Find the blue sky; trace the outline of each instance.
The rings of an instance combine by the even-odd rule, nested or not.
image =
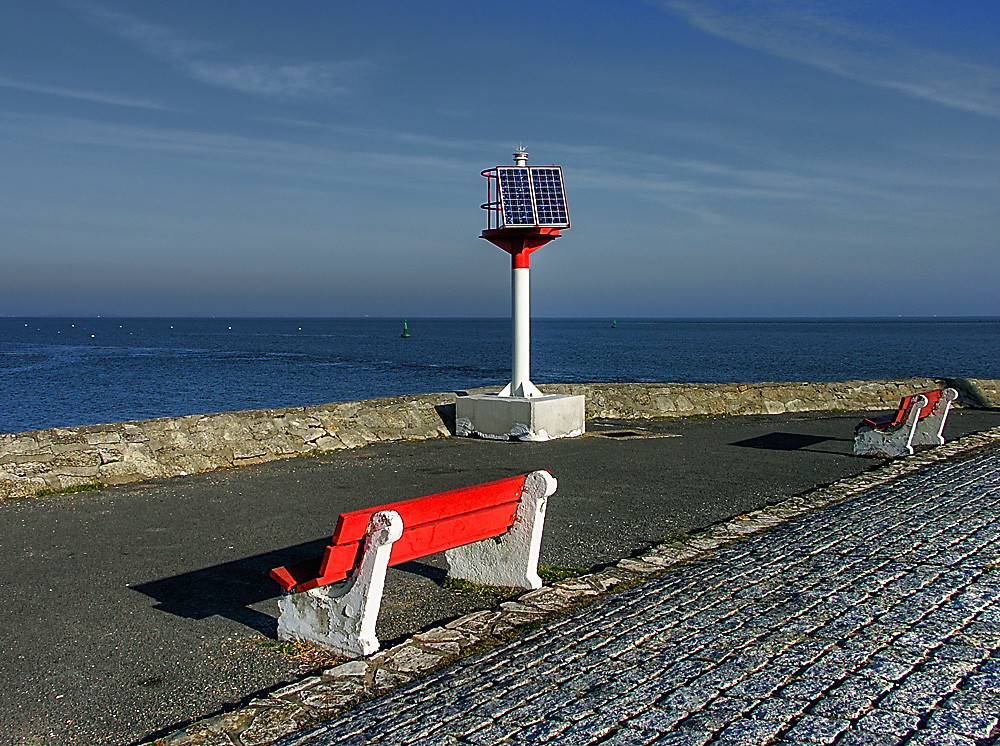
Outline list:
[[[573,227],[532,257],[532,313],[537,316],[827,316],[1000,315],[1000,4],[994,0],[830,2],[652,0],[648,2],[442,2],[191,0],[5,2],[0,55],[0,315],[497,316],[509,314],[509,259],[478,236],[485,224],[485,168],[510,163],[513,146],[524,143],[534,165],[562,165]]]

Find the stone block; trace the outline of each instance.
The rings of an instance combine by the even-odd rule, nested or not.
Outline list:
[[[363,433],[361,433],[356,430],[349,431],[338,432],[337,436],[344,444],[348,448],[360,447],[366,445],[375,438],[366,438]]]
[[[56,466],[48,474],[60,477],[96,477],[99,471],[99,466],[95,465],[91,466]]]
[[[0,456],[7,457],[17,457],[38,454],[42,449],[37,439],[32,437],[17,437],[9,436],[0,441]]]
[[[130,471],[144,478],[166,476],[165,471],[152,450],[145,444],[135,444],[129,443],[122,446],[123,461],[129,463]]]
[[[0,478],[0,498],[7,499],[28,497],[34,495],[36,491],[48,487],[43,479],[36,477],[30,477],[26,478],[20,476],[13,479]]]
[[[167,469],[169,473],[180,474],[189,474],[209,471],[232,463],[232,459],[223,457],[218,454],[209,455],[195,452],[176,453],[167,463]]]
[[[136,423],[122,423],[122,433],[125,440],[130,443],[145,442],[149,439],[146,433],[140,425]]]
[[[88,444],[93,445],[100,445],[115,444],[121,442],[121,435],[117,431],[111,430],[102,430],[104,431],[88,432],[85,435]]]
[[[324,436],[317,439],[314,444],[317,449],[324,452],[336,451],[344,449],[348,447],[339,439],[325,434]]]
[[[296,419],[287,423],[287,431],[292,435],[302,440],[303,442],[310,443],[326,435],[326,431],[320,427],[318,427],[318,423],[313,423],[307,420],[302,420]]]
[[[51,462],[51,468],[55,470],[71,468],[97,468],[101,463],[101,458],[99,452],[91,450],[78,450],[74,451],[67,451],[59,453]]]
[[[676,411],[687,414],[693,413],[695,410],[695,406],[688,397],[681,395],[675,397],[675,403]]]
[[[22,478],[29,477],[46,473],[51,469],[51,464],[50,459],[40,460],[32,459],[14,463],[6,464],[0,473],[7,475],[12,478]]]
[[[261,458],[267,456],[267,449],[255,441],[239,442],[234,445],[230,453],[233,460],[244,459]]]
[[[138,473],[132,464],[120,460],[102,465],[98,471],[96,480],[104,484],[123,484],[136,481],[145,477]]]
[[[556,438],[580,436],[585,432],[585,414],[586,404],[584,396],[552,394],[532,397],[503,397],[491,394],[458,397],[456,404],[456,430],[458,435],[474,435],[496,439],[514,439],[528,441],[543,441]]]

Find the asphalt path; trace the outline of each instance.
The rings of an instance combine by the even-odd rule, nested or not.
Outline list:
[[[0,628],[3,640],[0,661],[0,742],[21,746],[40,744],[130,744],[236,705],[330,661],[290,653],[275,641],[277,587],[266,577],[269,568],[320,553],[339,513],[546,467],[558,478],[560,488],[550,500],[541,555],[542,565],[590,568],[613,562],[663,540],[872,468],[878,462],[850,456],[856,414],[800,414],[675,420],[590,422],[586,437],[542,443],[511,443],[454,438],[408,443],[380,444],[333,454],[105,489],[97,492],[0,502]],[[463,596],[441,587],[443,560],[435,557],[390,569],[377,632],[384,645],[496,601]],[[945,434],[948,439],[1000,425],[1000,411],[953,410]]]

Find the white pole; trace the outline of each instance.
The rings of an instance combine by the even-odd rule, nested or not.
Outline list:
[[[514,267],[512,271],[512,374],[511,383],[499,394],[503,396],[530,397],[542,394],[530,381],[530,304],[529,271],[528,267]]]
[[[512,394],[516,396],[526,396],[524,383],[530,384],[530,289],[528,268],[512,268],[512,323],[513,331],[512,354]]]

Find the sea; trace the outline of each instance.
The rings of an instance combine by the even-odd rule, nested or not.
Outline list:
[[[510,375],[511,324],[509,318],[417,318],[405,319],[367,318],[21,318],[0,317],[0,433],[213,412],[308,405],[409,394],[464,390],[507,383]],[[1000,379],[1000,318],[808,319],[668,319],[630,318],[542,319],[531,320],[531,380],[537,384],[575,382],[709,382],[830,381],[920,376]]]

